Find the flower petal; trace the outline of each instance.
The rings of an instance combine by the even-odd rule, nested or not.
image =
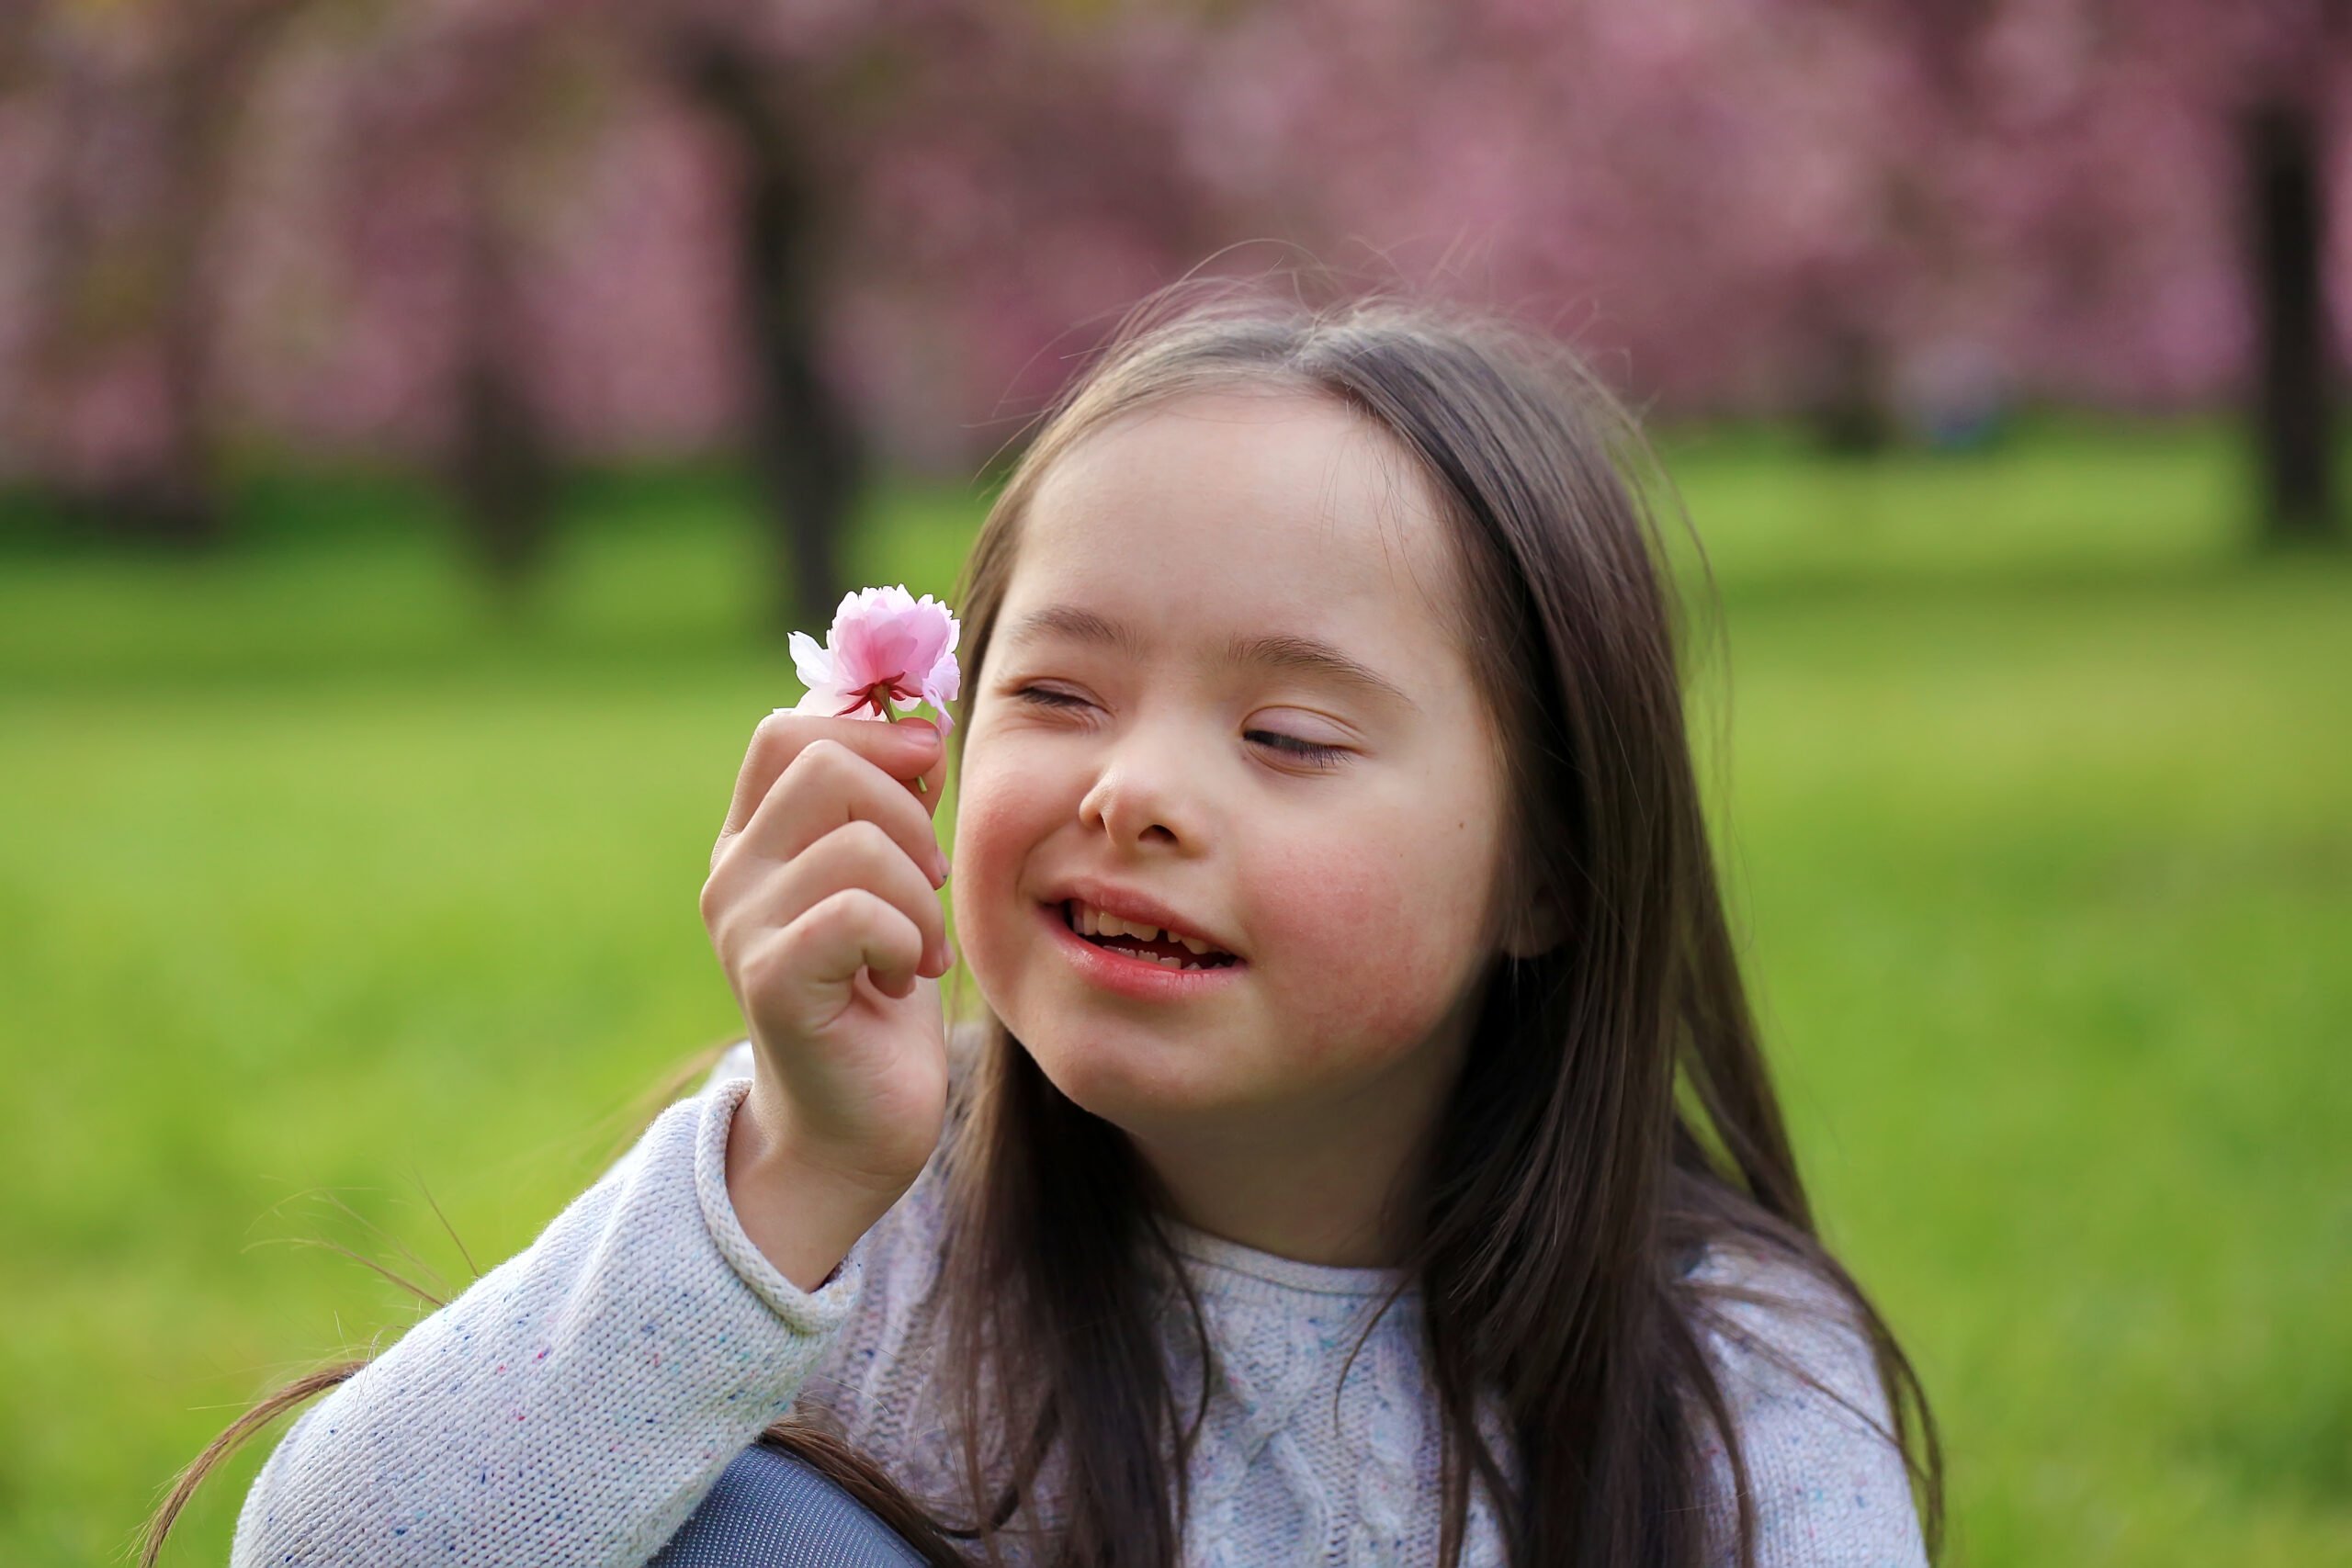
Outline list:
[[[810,694],[797,710],[838,713],[852,704],[865,702],[872,689],[888,682],[887,700],[901,712],[927,700],[939,711],[943,736],[953,725],[945,705],[956,696],[961,675],[953,653],[960,637],[960,625],[944,603],[926,594],[916,600],[902,584],[866,588],[843,595],[822,649],[803,633],[792,633],[790,642],[797,670]]]
[[[805,632],[793,631],[787,639],[797,675],[805,686],[813,689],[821,685],[831,685],[833,681],[835,661],[831,654]]]
[[[861,694],[843,690],[830,683],[811,687],[789,711],[799,713],[840,716],[852,703],[859,700]]]

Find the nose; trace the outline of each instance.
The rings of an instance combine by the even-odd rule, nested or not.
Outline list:
[[[1121,848],[1150,846],[1189,848],[1200,843],[1203,831],[1171,739],[1157,745],[1147,733],[1127,734],[1114,749],[1079,806],[1080,821]]]

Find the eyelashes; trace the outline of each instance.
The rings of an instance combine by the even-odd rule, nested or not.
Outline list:
[[[1245,739],[1256,739],[1304,764],[1319,770],[1338,767],[1348,754],[1345,748],[1325,745],[1271,731],[1252,730],[1245,732]],[[1011,694],[1035,705],[1066,709],[1086,705],[1082,700],[1062,692],[1033,685],[1018,688]]]

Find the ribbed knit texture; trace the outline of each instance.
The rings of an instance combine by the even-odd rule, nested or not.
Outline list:
[[[664,1109],[637,1145],[520,1252],[415,1326],[297,1420],[257,1474],[238,1520],[231,1568],[356,1564],[639,1568],[678,1529],[735,1455],[787,1410],[820,1411],[918,1497],[954,1497],[957,1477],[935,1373],[938,1320],[923,1300],[933,1277],[942,1195],[936,1160],[817,1292],[801,1292],[743,1234],[724,1184],[726,1139],[753,1071],[749,1043],[738,1044],[695,1096]],[[1173,1231],[1205,1317],[1217,1374],[1193,1471],[1186,1568],[1308,1564],[1369,1568],[1435,1562],[1440,1526],[1436,1412],[1419,1364],[1419,1297],[1409,1289],[1381,1317],[1340,1386],[1340,1369],[1394,1276],[1389,1270],[1304,1265],[1177,1225]],[[1900,1458],[1854,1416],[1729,1337],[1708,1339],[1739,1418],[1758,1512],[1761,1567],[1915,1568],[1926,1556]],[[1884,1423],[1887,1410],[1865,1342],[1854,1330],[1740,1305],[1734,1317]],[[1474,1489],[1465,1564],[1500,1568],[1499,1538],[1481,1489]],[[1185,1410],[1201,1374],[1197,1349],[1171,1324],[1162,1338]],[[1718,1453],[1708,1503],[1723,1540],[1730,1529],[1729,1471]],[[1778,1272],[1746,1277],[1770,1290],[1821,1299],[1807,1282]],[[1509,1438],[1488,1409],[1481,1427],[1510,1466]]]

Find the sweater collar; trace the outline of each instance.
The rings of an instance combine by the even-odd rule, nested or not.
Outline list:
[[[1385,1295],[1404,1276],[1404,1269],[1383,1267],[1344,1267],[1310,1263],[1266,1252],[1204,1232],[1168,1215],[1161,1219],[1175,1250],[1195,1262],[1294,1292],[1321,1295],[1377,1298]],[[1418,1287],[1408,1284],[1401,1295],[1408,1299],[1417,1294]]]

